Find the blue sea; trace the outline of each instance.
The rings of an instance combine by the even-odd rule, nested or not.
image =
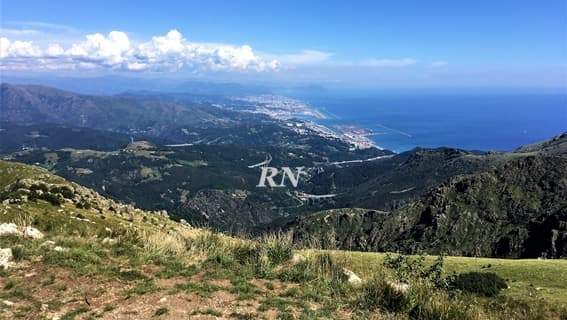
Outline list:
[[[331,119],[318,122],[327,125],[354,125],[372,130],[376,134],[371,137],[379,146],[398,152],[408,150],[417,146],[424,147],[433,147],[448,146],[472,150],[488,150],[508,151],[513,150],[520,146],[548,139],[567,130],[567,93],[536,94],[532,93],[497,94],[493,93],[478,94],[462,93],[448,94],[426,93],[401,93],[393,94],[356,96],[352,95],[330,95],[314,97],[299,97],[304,101],[328,114]]]

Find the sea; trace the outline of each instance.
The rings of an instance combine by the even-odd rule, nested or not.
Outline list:
[[[356,95],[348,94],[303,95],[298,98],[327,114],[328,119],[317,121],[326,126],[338,126],[351,125],[367,129],[373,133],[370,137],[378,146],[397,152],[401,152],[418,147],[426,147],[431,148],[445,146],[470,150],[493,151],[511,151],[523,145],[543,141],[567,131],[567,93],[405,93]]]

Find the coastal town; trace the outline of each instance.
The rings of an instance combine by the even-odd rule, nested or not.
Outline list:
[[[238,110],[251,113],[264,114],[274,119],[283,121],[287,127],[300,134],[313,134],[332,139],[338,139],[346,142],[352,145],[352,149],[365,149],[374,147],[383,150],[369,137],[373,135],[372,131],[352,125],[327,126],[320,123],[329,118],[324,112],[300,100],[278,95],[259,95],[233,98],[234,101],[240,103]]]

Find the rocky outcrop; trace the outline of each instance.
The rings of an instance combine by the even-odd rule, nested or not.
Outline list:
[[[143,211],[129,204],[125,204],[111,200],[102,196],[95,191],[91,189],[83,187],[75,183],[50,183],[43,181],[39,177],[35,179],[26,178],[17,180],[10,184],[0,191],[0,201],[6,204],[15,204],[30,201],[36,201],[41,200],[46,201],[54,205],[61,205],[65,203],[75,204],[78,208],[95,209],[100,212],[107,211],[111,211],[121,215],[126,216],[141,212]],[[167,216],[166,210],[158,210],[151,213]],[[31,237],[38,236],[32,233]]]

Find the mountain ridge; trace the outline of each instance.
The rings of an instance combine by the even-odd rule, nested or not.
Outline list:
[[[312,236],[332,247],[368,251],[388,251],[442,253],[469,256],[524,257],[549,257],[558,258],[567,256],[567,159],[561,156],[528,154],[523,156],[514,156],[504,163],[479,172],[455,176],[438,186],[434,187],[418,200],[386,214],[375,211],[351,211],[344,209],[339,212],[323,212],[298,218],[284,227],[294,233],[297,242],[309,242]],[[328,234],[335,235],[325,240]]]

